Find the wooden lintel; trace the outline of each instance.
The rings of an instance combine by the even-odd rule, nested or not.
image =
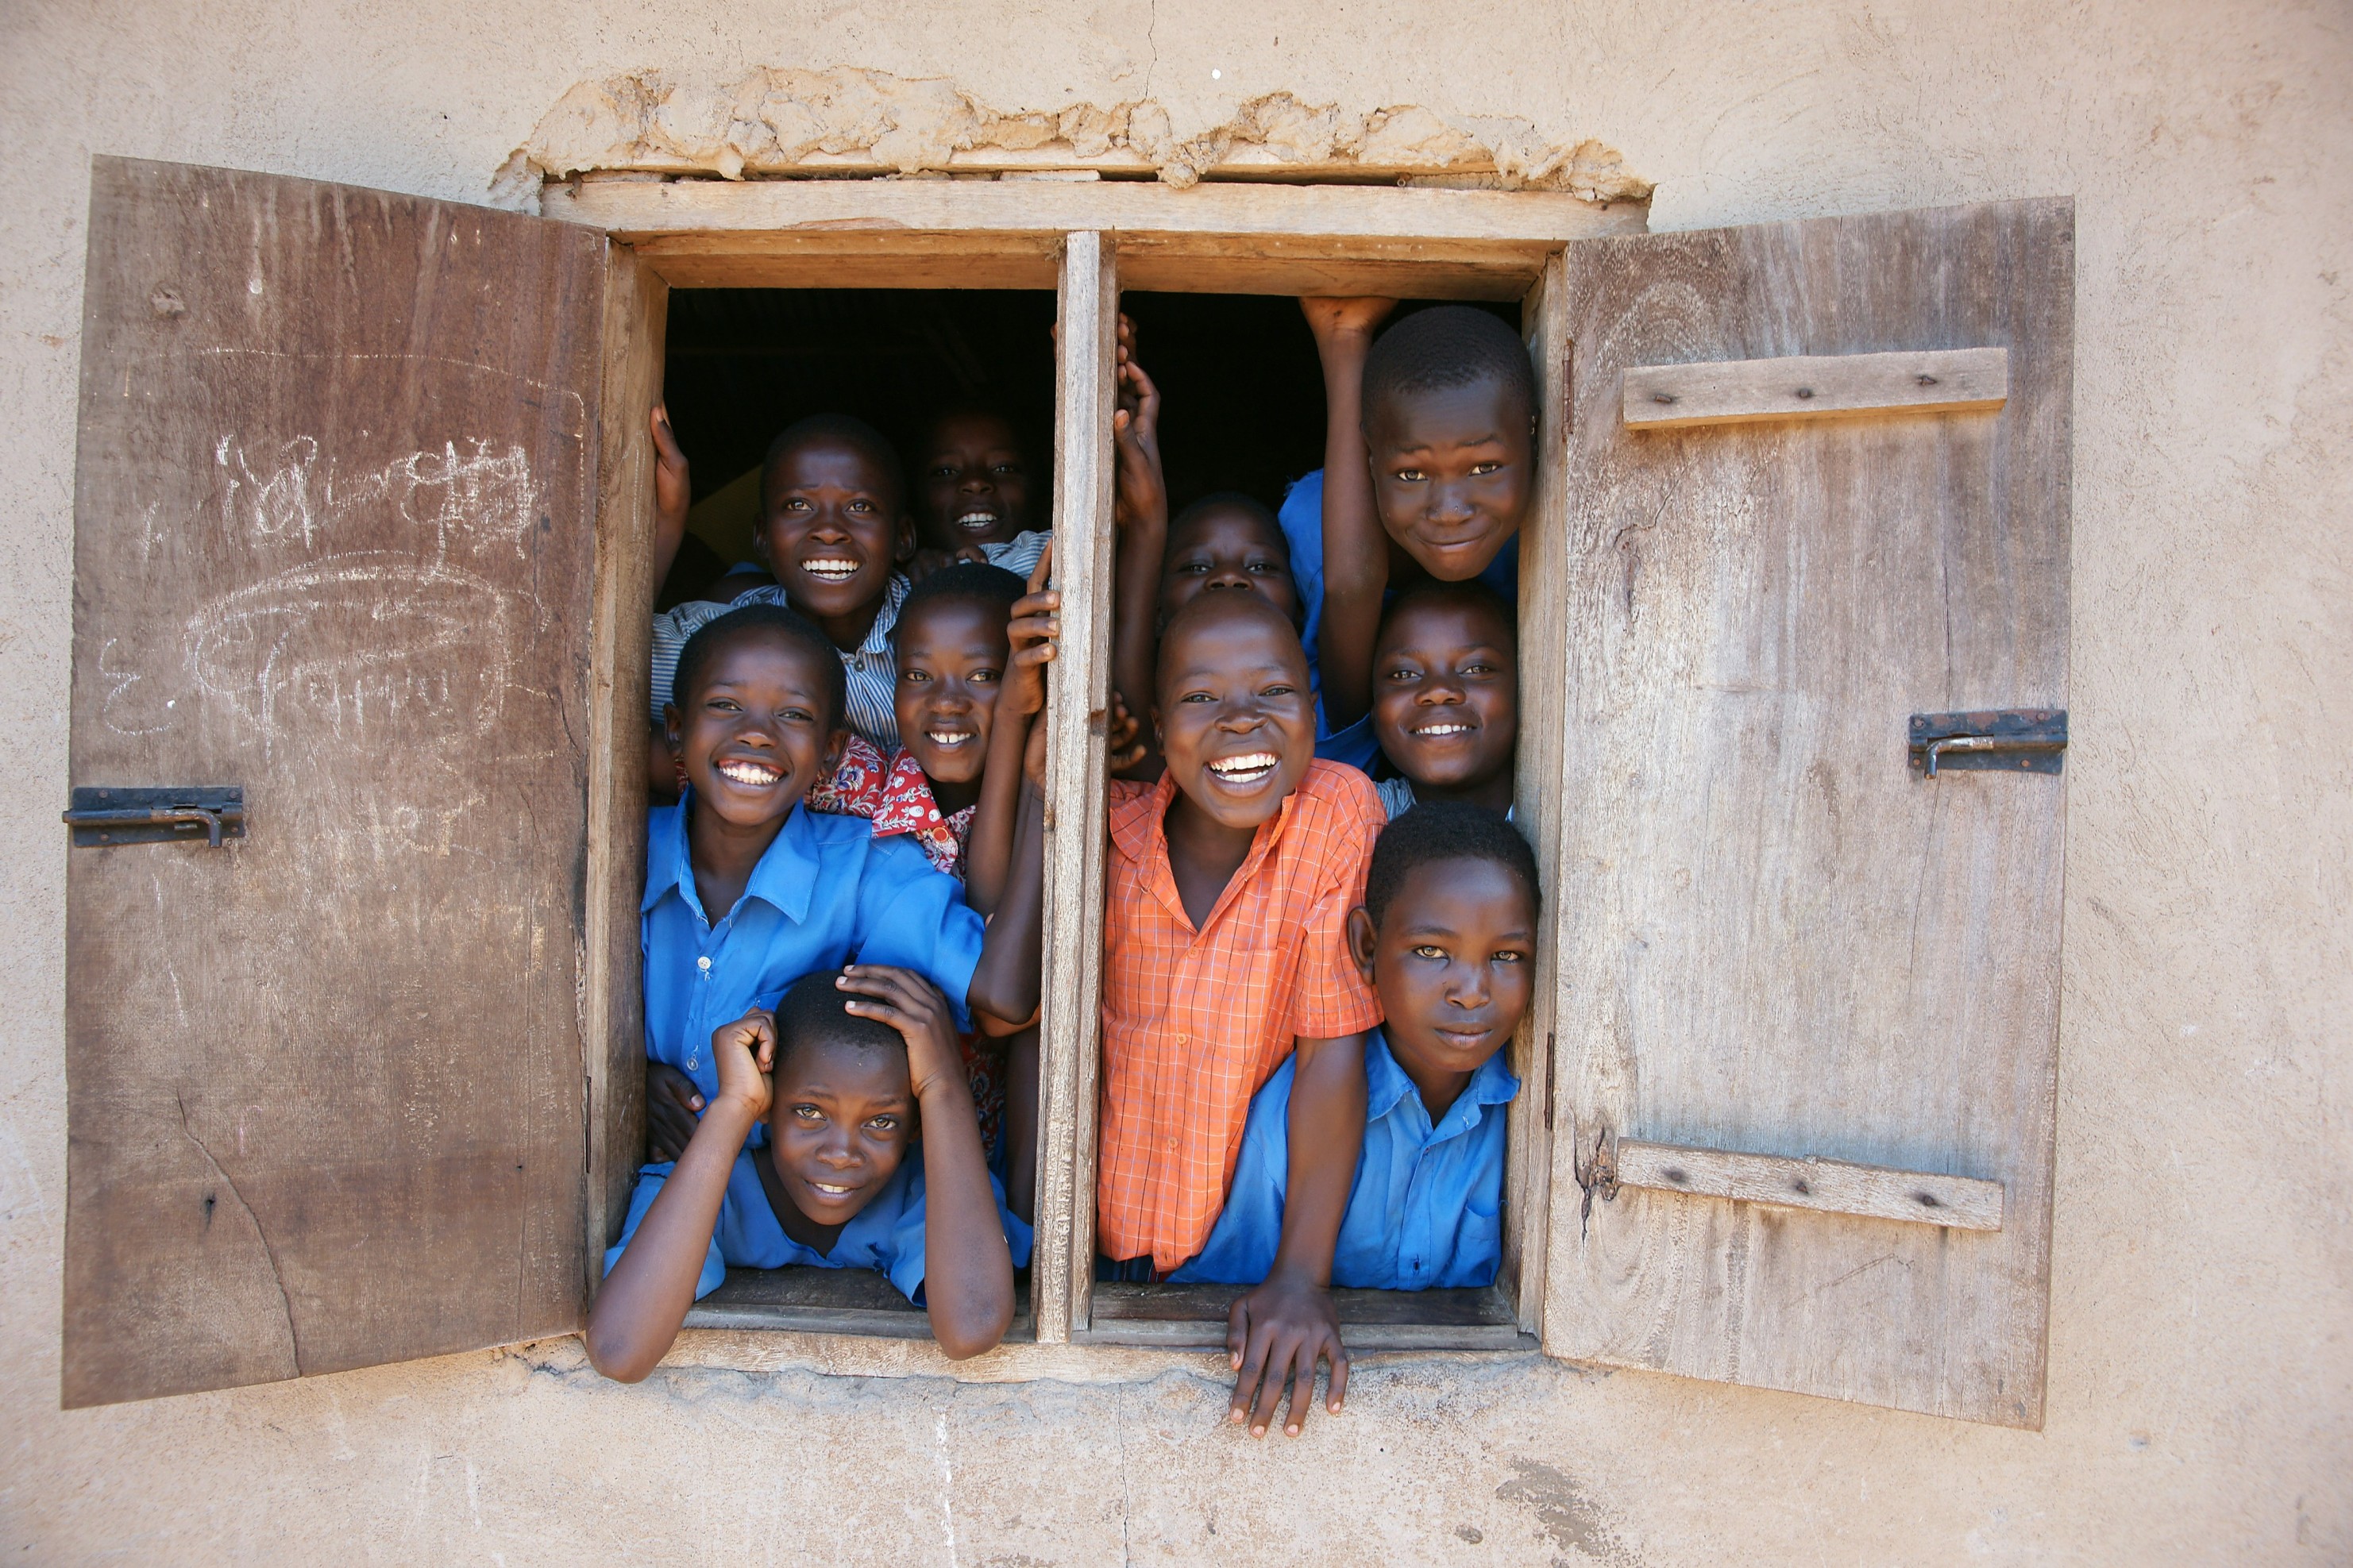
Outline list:
[[[1883,412],[1924,413],[1996,409],[2008,396],[2008,350],[1998,346],[1968,349],[1781,357],[1741,361],[1630,366],[1623,373],[1623,421],[1630,427],[1654,429]]]
[[[953,236],[981,246],[987,236],[1053,236],[1086,230],[1117,233],[1124,244],[1139,237],[1223,237],[1235,242],[1285,239],[1412,243],[1433,259],[1451,246],[1551,248],[1580,237],[1643,231],[1647,209],[1639,203],[1594,204],[1561,192],[1215,183],[1183,189],[1145,181],[874,179],[711,180],[594,180],[545,187],[542,209],[550,216],[599,227],[632,243],[693,234],[709,245],[716,236],[874,232]]]
[[[1624,1141],[1615,1145],[1615,1180],[1620,1185],[1970,1230],[1997,1231],[2002,1229],[2004,1189],[2000,1182],[1951,1175],[1904,1171],[1817,1158],[1796,1158]]]

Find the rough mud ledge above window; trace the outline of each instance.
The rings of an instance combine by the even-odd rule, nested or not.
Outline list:
[[[579,82],[562,96],[501,169],[492,190],[507,205],[526,205],[543,183],[597,173],[743,177],[1000,176],[1031,174],[1157,180],[1182,189],[1204,179],[1418,184],[1560,191],[1594,204],[1647,204],[1651,184],[1625,170],[1620,154],[1596,141],[1556,142],[1522,119],[1445,114],[1411,104],[1360,110],[1303,102],[1286,91],[1247,100],[1220,123],[1184,128],[1151,100],[1008,113],[986,106],[946,79],[912,79],[842,65],[823,70],[757,68],[733,81],[695,80],[647,70]]]

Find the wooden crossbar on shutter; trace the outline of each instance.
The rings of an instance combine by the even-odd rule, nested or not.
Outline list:
[[[2065,773],[1910,766],[1910,716],[2066,707],[2073,217],[2067,201],[2038,201],[1571,243],[1565,264],[1574,405],[1567,443],[1555,1121],[1544,1342],[1553,1354],[2031,1427],[2042,1422],[2052,1157]]]

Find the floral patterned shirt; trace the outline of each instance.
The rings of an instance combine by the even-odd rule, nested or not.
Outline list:
[[[808,790],[807,803],[813,811],[870,818],[876,837],[910,833],[939,870],[962,879],[964,857],[976,806],[943,816],[925,775],[909,750],[900,746],[887,763],[877,747],[853,732],[833,775]]]

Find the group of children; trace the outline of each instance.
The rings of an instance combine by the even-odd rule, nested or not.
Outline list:
[[[1533,489],[1535,387],[1525,349],[1495,316],[1463,306],[1421,310],[1377,336],[1391,300],[1304,300],[1328,388],[1325,461],[1272,510],[1247,495],[1210,495],[1170,520],[1157,446],[1159,395],[1120,323],[1111,759],[1096,1212],[1099,1279],[1232,1282],[1233,1419],[1263,1435],[1290,1388],[1287,1431],[1301,1429],[1322,1359],[1337,1411],[1347,1368],[1330,1289],[1485,1285],[1499,1267],[1504,1110],[1518,1089],[1503,1054],[1528,1004],[1539,893],[1534,856],[1508,820],[1515,731],[1515,539]],[[643,1377],[728,1267],[871,1267],[924,1309],[942,1349],[958,1358],[995,1346],[1010,1322],[1035,1187],[1045,682],[1060,630],[1049,532],[1032,525],[1029,465],[1007,419],[960,408],[932,424],[909,473],[870,426],[835,415],[801,421],[776,438],[762,470],[759,556],[656,619],[648,764],[653,807],[643,915],[649,1149],[586,1334],[592,1362],[611,1376]],[[668,571],[685,530],[687,464],[657,409],[658,574]]]

